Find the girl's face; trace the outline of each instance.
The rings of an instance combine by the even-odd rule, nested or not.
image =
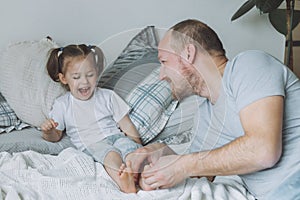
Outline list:
[[[87,100],[91,98],[96,87],[98,78],[98,73],[95,66],[94,67],[94,63],[89,60],[91,59],[87,59],[83,57],[77,57],[66,60],[65,61],[65,65],[66,69],[64,74],[60,73],[59,76],[60,80],[63,84],[67,84],[69,86],[71,94],[76,98],[80,100]]]

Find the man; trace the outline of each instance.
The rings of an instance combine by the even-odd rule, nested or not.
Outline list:
[[[175,155],[170,148],[163,144],[152,144],[138,150],[128,157],[135,165],[135,169],[139,168],[141,163],[146,159],[151,163],[145,168],[142,174],[143,183],[153,189],[158,188],[169,188],[181,182],[188,177],[199,176],[240,175],[250,193],[258,199],[293,199],[300,194],[299,189],[290,189],[300,182],[300,158],[297,154],[300,142],[300,83],[297,77],[285,66],[270,55],[260,51],[248,51],[240,53],[233,60],[228,61],[223,46],[216,33],[204,23],[196,20],[185,20],[172,27],[160,41],[158,57],[161,63],[160,78],[170,83],[174,97],[180,100],[190,95],[195,94],[208,99],[199,105],[199,109],[193,131],[194,137],[190,149],[190,154],[182,155]],[[284,191],[290,190],[294,191],[289,194],[279,192]]]

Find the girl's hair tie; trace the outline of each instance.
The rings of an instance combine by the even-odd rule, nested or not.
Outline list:
[[[64,48],[62,47],[61,46],[57,54],[57,57],[59,57],[63,51]]]
[[[88,45],[88,49],[89,49],[94,53],[95,53],[95,49],[92,47],[94,46]]]

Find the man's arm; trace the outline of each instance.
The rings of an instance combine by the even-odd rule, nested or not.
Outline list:
[[[210,151],[196,153],[180,156],[164,157],[158,160],[152,168],[143,174],[146,183],[153,188],[161,187],[164,188],[171,187],[182,181],[186,178],[192,176],[205,176],[226,175],[245,174],[272,167],[280,158],[282,150],[282,131],[283,105],[284,101],[282,96],[272,96],[257,101],[244,108],[240,113],[241,122],[245,132],[244,136],[240,137],[224,146]]]
[[[203,152],[191,155],[191,157],[186,160],[196,160],[195,164],[196,168],[193,167],[187,170],[196,174],[200,173],[200,174],[204,173],[208,175],[228,175],[249,173],[272,167],[272,166],[276,164],[281,155],[282,149],[282,131],[283,109],[283,96],[272,96],[257,101],[244,108],[240,113],[241,122],[245,132],[244,136],[238,138],[225,146],[209,152]]]

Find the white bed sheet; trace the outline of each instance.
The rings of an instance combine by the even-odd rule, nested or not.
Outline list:
[[[0,152],[0,200],[46,200],[50,199],[61,200],[66,200],[119,199],[132,200],[139,199],[146,200],[151,199],[164,200],[168,199],[195,200],[235,199],[239,200],[248,199],[253,199],[242,186],[241,181],[237,176],[221,177],[217,177],[213,184],[209,182],[204,178],[198,179],[188,179],[183,183],[171,189],[166,189],[151,191],[144,191],[140,190],[137,194],[127,194],[120,192],[117,186],[108,175],[100,163],[95,163],[92,158],[71,147],[64,150],[57,156],[42,154],[32,151],[21,152],[12,154],[5,152]]]

